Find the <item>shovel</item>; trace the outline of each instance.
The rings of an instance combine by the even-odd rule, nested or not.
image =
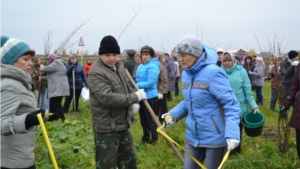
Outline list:
[[[76,115],[80,114],[78,113],[80,112],[76,111],[76,103],[75,99],[76,101],[75,90],[75,79],[74,66],[72,72],[73,86],[73,112],[72,110],[71,114]]]

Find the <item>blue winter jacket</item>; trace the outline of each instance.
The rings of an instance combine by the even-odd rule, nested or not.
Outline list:
[[[70,89],[73,89],[73,77],[72,72],[74,68],[75,84],[75,89],[78,90],[83,88],[83,82],[87,87],[87,79],[84,73],[83,68],[79,63],[78,65],[78,60],[75,64],[73,69],[71,66],[72,64],[69,60],[68,63],[66,65],[67,74],[68,78],[69,86]]]
[[[150,99],[158,96],[158,94],[157,83],[160,72],[159,67],[160,67],[160,63],[158,59],[159,58],[152,58],[151,60],[145,63],[139,65],[136,72],[136,83],[139,88],[140,89],[144,89],[146,93],[147,99]]]
[[[226,74],[223,69],[217,66],[216,64],[218,56],[214,50],[204,45],[203,46],[204,50],[203,53],[195,64],[191,68],[183,70],[182,77],[182,91],[184,99],[185,100],[169,111],[177,121],[178,121],[186,116],[186,138],[187,142],[195,147],[210,147],[212,148],[223,147],[227,145],[226,138],[240,140],[240,135],[239,126],[240,120],[239,115],[240,109],[238,100],[236,98],[230,85]]]
[[[254,98],[253,94],[251,90],[251,84],[248,75],[247,71],[241,65],[237,65],[235,62],[232,67],[228,69],[226,68],[222,65],[223,70],[224,69],[228,76],[229,82],[235,94],[235,95],[240,103],[240,112],[239,117],[242,118],[245,114],[249,112],[248,109],[248,105],[249,105],[251,110],[257,109],[259,107],[258,106],[255,101]]]

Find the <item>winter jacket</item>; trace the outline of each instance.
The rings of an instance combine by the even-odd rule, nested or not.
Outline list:
[[[92,62],[91,64],[85,64],[84,71],[85,75],[88,75],[90,70],[93,66]]]
[[[34,86],[36,90],[39,90],[39,86],[41,90],[45,87],[47,87],[47,82],[46,80],[42,80],[41,86],[38,85],[40,85],[39,80],[40,73],[41,75],[42,76],[46,76],[46,73],[41,73],[40,71],[40,65],[33,64],[33,66],[31,68],[31,76]]]
[[[253,79],[252,74],[251,76],[248,72],[251,71],[253,71],[255,67],[252,63],[251,61],[249,64],[245,63],[244,66],[244,67],[247,72],[249,78],[250,80],[251,85],[252,85]]]
[[[167,70],[168,80],[168,91],[173,92],[171,91],[175,91],[175,67],[174,62],[172,58],[173,57],[170,57],[165,61],[164,66],[165,66]]]
[[[275,64],[272,68],[272,69],[267,79],[270,80],[271,80],[271,88],[276,89],[274,90],[278,91],[279,83],[280,73],[278,69],[278,66],[276,65]]]
[[[180,71],[179,64],[176,60],[174,63],[175,69],[175,77],[180,77]]]
[[[168,92],[167,83],[167,71],[165,67],[163,67],[165,66],[161,64],[160,67],[160,72],[158,80],[158,85],[157,83],[158,88],[158,92],[162,94],[166,94]]]
[[[263,64],[259,64],[261,65],[256,66],[253,71],[252,78],[253,76],[253,85],[256,86],[260,87],[263,86],[264,82],[264,79],[263,79],[265,72],[265,68]]]
[[[241,65],[237,65],[235,62],[232,67],[228,69],[226,68],[222,65],[223,70],[224,69],[228,76],[229,82],[234,92],[236,97],[240,103],[240,112],[239,117],[242,118],[245,114],[249,112],[248,109],[248,105],[249,105],[251,110],[258,108],[258,106],[255,101],[254,98],[253,94],[251,90],[251,84],[246,71]]]
[[[240,120],[239,116],[240,110],[240,105],[231,88],[226,74],[223,69],[219,67],[215,64],[218,57],[216,52],[203,44],[204,50],[202,55],[192,67],[183,71],[182,76],[182,91],[184,100],[176,106],[170,111],[176,121],[178,121],[186,116],[186,135],[185,135],[187,142],[195,147],[210,147],[214,148],[219,147],[224,147],[227,145],[226,138],[240,140],[239,127]]]
[[[40,71],[45,72],[47,73],[47,77],[46,77],[48,85],[48,90],[47,97],[48,99],[56,97],[69,96],[69,87],[68,80],[66,72],[66,69],[63,60],[60,56],[58,56],[47,66],[42,67],[41,66]]]
[[[98,59],[90,71],[88,78],[90,94],[90,102],[92,111],[93,131],[96,132],[102,132],[121,131],[126,130],[130,127],[131,121],[130,115],[128,112],[129,107],[134,103],[138,103],[138,99],[137,94],[133,93],[133,89],[128,79],[125,74],[124,68],[122,64],[118,62],[115,66],[115,69],[105,66],[101,60],[102,59]]]
[[[287,57],[286,59],[281,62],[280,65],[280,78],[282,85],[284,85],[286,87],[290,88],[295,72],[295,66],[292,66]]]
[[[158,58],[153,58],[149,61],[139,65],[136,72],[136,83],[139,88],[140,89],[144,89],[146,93],[147,99],[150,99],[158,96],[158,92],[157,85],[158,79],[160,72],[159,68],[160,64],[160,63],[158,60]]]
[[[67,65],[66,63],[66,66],[69,88],[72,89],[74,88],[73,85],[73,71],[74,69],[75,86],[76,91],[77,90],[81,90],[83,87],[83,82],[87,87],[87,80],[82,67],[79,63],[78,65],[78,61],[77,61],[72,68],[71,64],[72,65],[71,61],[68,61]]]
[[[28,114],[32,112],[37,110],[36,106],[37,104],[35,97],[31,91],[30,82],[31,84],[31,78],[29,74],[20,69],[16,67],[11,65],[1,64],[1,167],[12,168],[26,168],[34,165],[34,149],[36,137],[35,132],[35,127],[32,127],[27,130],[25,128],[25,120]]]
[[[289,123],[290,127],[294,128],[299,130],[300,128],[300,64],[298,64],[297,70],[293,78],[292,84],[290,90],[290,94],[287,98],[284,104],[284,105],[288,110],[293,104],[294,109]]]
[[[139,64],[138,63],[135,59],[134,57],[129,57],[129,58],[125,60],[124,64],[124,68],[126,68],[129,72],[132,77],[136,76],[134,75],[135,71],[137,68]]]

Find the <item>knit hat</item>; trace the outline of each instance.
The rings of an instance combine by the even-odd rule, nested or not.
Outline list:
[[[74,53],[73,53],[69,55],[69,58],[74,57],[78,58],[76,57],[79,57]]]
[[[101,40],[99,50],[99,55],[109,53],[120,54],[120,48],[117,41],[113,36],[109,35],[107,36],[106,36]]]
[[[263,62],[263,58],[262,57],[258,57],[257,56],[256,61]]]
[[[288,58],[291,59],[292,59],[298,56],[298,52],[293,50],[291,50],[288,54]]]
[[[153,48],[149,46],[146,45],[142,47],[140,52],[142,55],[142,52],[147,52],[152,56],[150,57],[154,57],[155,53]]]
[[[133,57],[136,53],[136,51],[132,49],[127,49],[129,50],[126,50],[127,55],[131,57]]]
[[[177,46],[177,52],[185,53],[190,54],[194,56],[199,57],[202,55],[203,49],[200,39],[197,37],[192,35],[188,35],[181,39]]]
[[[47,58],[50,63],[58,56],[55,54],[49,54]]]
[[[19,39],[11,38],[10,38],[6,36],[1,36],[1,46],[0,51],[1,63],[11,65],[15,63],[21,56],[27,52],[29,52],[30,55],[33,56],[35,55],[35,51],[30,49],[28,45],[20,40]]]

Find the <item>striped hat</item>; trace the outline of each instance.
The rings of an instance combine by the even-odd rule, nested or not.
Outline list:
[[[19,40],[14,38],[10,38],[6,36],[1,36],[1,46],[0,51],[1,63],[6,64],[12,65],[13,64],[25,53],[30,51],[30,55],[34,56],[35,55],[35,51],[30,49],[28,45],[25,43]]]

